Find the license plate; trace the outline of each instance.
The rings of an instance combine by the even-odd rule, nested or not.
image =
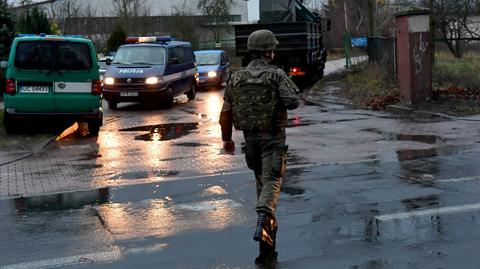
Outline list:
[[[133,97],[138,96],[138,92],[120,92],[120,96],[125,97]]]
[[[47,86],[20,86],[19,92],[24,93],[48,93],[49,91],[49,87]]]

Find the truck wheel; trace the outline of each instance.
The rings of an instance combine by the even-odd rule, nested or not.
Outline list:
[[[170,87],[166,89],[166,95],[165,100],[163,100],[162,104],[164,108],[171,108],[173,105],[174,98],[173,95],[173,91],[171,87]]]
[[[196,88],[193,82],[190,87],[190,89],[186,94],[189,101],[190,99],[190,101],[194,99],[196,95]]]
[[[99,132],[100,128],[103,124],[103,115],[101,115],[99,119],[92,121],[88,122],[88,126],[89,134],[92,136],[97,136]]]
[[[112,101],[108,101],[108,108],[112,110],[113,110],[117,109],[117,105],[118,103]]]

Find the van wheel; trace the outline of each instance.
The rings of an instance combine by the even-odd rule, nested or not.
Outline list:
[[[162,103],[163,107],[166,108],[171,108],[173,105],[174,98],[173,95],[173,91],[170,87],[166,89],[166,95],[165,99]]]
[[[10,116],[5,110],[4,112],[3,123],[5,131],[8,134],[13,134],[19,131],[16,125],[13,121],[13,120]]]
[[[108,101],[108,108],[112,110],[117,109],[117,105],[118,103],[112,101]]]
[[[190,90],[186,93],[188,100],[193,100],[195,98],[196,94],[196,88],[194,84],[192,83],[190,87]]]
[[[103,124],[103,116],[102,114],[99,118],[99,119],[92,121],[88,122],[88,127],[90,136],[97,136],[100,130],[100,128]]]

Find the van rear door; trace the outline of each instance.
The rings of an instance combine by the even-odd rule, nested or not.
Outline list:
[[[95,80],[99,80],[99,72],[97,66],[95,53],[88,43],[72,42],[58,42],[56,51],[57,55],[56,69],[54,83],[53,87],[55,95],[55,102],[56,112],[64,113],[75,112],[88,112],[100,107],[100,95],[92,95],[92,85]]]
[[[49,79],[47,75],[49,70],[54,53],[50,45],[46,42],[32,41],[23,41],[18,43],[16,49],[14,65],[14,73],[13,77],[16,83],[17,92],[14,97],[9,98],[9,107],[14,108],[19,112],[44,113],[54,112],[55,102],[55,98],[53,88],[53,84]]]

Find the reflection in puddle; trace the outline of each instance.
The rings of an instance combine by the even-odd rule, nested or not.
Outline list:
[[[178,175],[181,172],[177,171],[167,170],[166,171],[162,170],[156,170],[152,171],[133,171],[121,173],[115,175],[110,177],[109,179],[112,180],[126,179],[129,180],[142,179],[149,178],[166,177]]]
[[[410,141],[431,144],[435,144],[438,142],[446,141],[442,138],[434,135],[408,134],[399,134],[388,132],[382,131],[378,129],[374,128],[367,128],[360,131],[369,132],[370,132],[383,135],[385,140],[388,141]]]
[[[198,129],[198,123],[171,123],[167,124],[162,124],[150,126],[144,126],[125,129],[119,131],[148,131],[148,134],[140,135],[135,137],[135,140],[152,141],[164,141],[176,139],[187,135],[193,130]]]
[[[305,119],[304,119],[301,117],[296,117],[294,118],[289,118],[287,123],[287,127],[295,127],[308,126],[314,124],[316,124],[317,123],[311,120]]]
[[[408,149],[398,150],[396,151],[399,162],[400,161],[414,160],[424,158],[429,158],[438,156],[437,149],[435,148],[431,148],[427,149]]]
[[[30,211],[44,211],[59,210],[78,209],[88,205],[94,205],[107,203],[109,198],[109,188],[102,188],[100,189],[58,194],[27,197],[17,198],[13,200],[17,212],[22,213]]]
[[[178,143],[174,144],[175,146],[190,147],[208,147],[209,145],[210,144],[205,144],[193,142],[188,142],[184,143]]]
[[[428,208],[439,205],[439,199],[438,195],[430,195],[428,196],[420,197],[412,199],[406,199],[402,200],[402,202],[408,210],[413,210],[423,208]]]

